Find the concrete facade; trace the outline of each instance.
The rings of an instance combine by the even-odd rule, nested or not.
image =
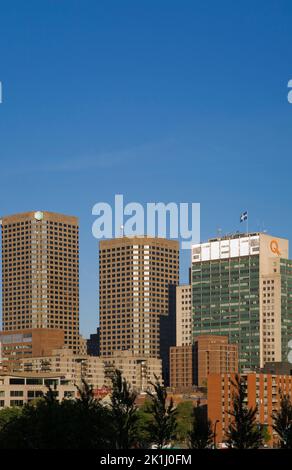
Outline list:
[[[101,358],[87,355],[78,355],[73,353],[72,350],[64,348],[65,349],[54,350],[50,356],[44,357],[35,357],[20,359],[14,366],[14,372],[31,373],[43,374],[44,372],[54,374],[61,375],[65,378],[80,386],[82,382],[82,378],[85,379],[88,384],[93,386],[93,388],[100,388],[104,386],[105,382],[104,365]]]
[[[162,383],[162,361],[159,359],[140,356],[137,356],[126,351],[120,351],[122,352],[117,352],[111,356],[102,358],[105,365],[106,385],[110,387],[112,383],[110,379],[114,370],[116,369],[120,370],[127,381],[138,393],[144,392],[152,388],[150,383],[156,382],[155,375]]]
[[[206,243],[197,244],[192,246],[192,292],[193,314],[193,334],[197,336],[206,334],[219,335],[228,335],[230,343],[238,344],[240,372],[246,372],[256,370],[267,362],[275,362],[287,361],[289,350],[288,343],[292,336],[292,261],[288,259],[288,240],[257,232],[246,234],[236,234],[210,240]]]
[[[73,383],[63,378],[59,375],[49,374],[43,374],[39,375],[31,374],[23,374],[20,373],[16,374],[10,374],[0,375],[0,408],[16,406],[23,406],[24,404],[41,397],[48,392],[48,386],[54,388],[56,385],[57,398],[60,402],[64,399],[73,399],[77,397],[77,390]]]
[[[79,233],[78,218],[50,212],[33,211],[25,213],[2,217],[1,225],[2,229],[2,296],[3,316],[2,314],[3,331],[10,331],[40,328],[60,329],[64,331],[64,344],[78,354],[79,346]]]
[[[186,346],[192,344],[192,308],[191,289],[191,285],[181,285],[176,287],[176,346]]]

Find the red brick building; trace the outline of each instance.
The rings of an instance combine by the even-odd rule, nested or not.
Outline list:
[[[249,373],[240,375],[247,380],[247,403],[249,407],[253,407],[258,406],[257,420],[259,424],[266,425],[271,438],[268,445],[276,445],[278,438],[272,428],[273,421],[272,418],[272,413],[280,407],[280,392],[289,395],[292,399],[292,376]],[[217,442],[224,442],[227,430],[232,418],[228,412],[232,411],[232,399],[235,389],[232,383],[235,378],[235,374],[210,374],[208,377],[208,416],[214,425],[218,419],[216,428],[217,438]]]

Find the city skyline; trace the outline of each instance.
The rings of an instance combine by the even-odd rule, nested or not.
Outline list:
[[[126,202],[197,202],[201,204],[201,241],[216,236],[219,227],[225,233],[240,230],[239,215],[248,209],[250,231],[264,230],[292,241],[291,200],[290,194],[292,107],[288,99],[288,83],[291,79],[291,2],[246,2],[234,5],[230,0],[205,4],[194,2],[169,2],[149,1],[145,5],[129,0],[122,2],[86,2],[86,7],[79,2],[66,0],[59,5],[33,0],[28,4],[12,1],[1,6],[2,25],[0,39],[2,101],[0,105],[1,214],[6,215],[37,209],[76,215],[80,218],[80,309],[81,333],[87,337],[96,330],[98,274],[96,259],[99,245],[90,232],[93,223],[92,208],[99,200],[113,203],[114,194],[124,194]],[[181,256],[180,282],[187,282],[190,254],[184,251]]]
[[[100,261],[98,255],[98,261],[96,258],[96,267],[97,275],[96,273],[97,286],[96,295],[98,304],[98,308],[95,312],[95,321],[91,320],[90,325],[86,324],[86,320],[82,317],[82,312],[79,316],[79,327],[80,335],[86,338],[88,338],[96,332],[96,328],[100,326],[100,318],[99,320],[100,310],[99,306],[100,300],[100,294],[98,286],[100,277],[99,276],[99,265]],[[186,250],[179,248],[179,255],[181,260],[185,251],[189,256],[189,265],[187,260],[184,260],[184,263],[180,262],[179,277],[179,286],[187,286],[189,282],[189,271],[192,265],[192,250]],[[0,220],[12,218],[13,219],[19,217],[21,218],[38,214],[48,213],[60,217],[80,219],[77,215],[67,215],[56,212],[54,213],[50,211],[29,210],[28,212],[13,214],[7,214],[4,216],[0,217]],[[218,237],[227,238],[234,235],[237,236],[246,234],[242,225],[240,230],[238,230],[232,233],[220,233],[213,237],[207,237],[205,240],[201,239],[200,243],[205,243]],[[100,251],[100,242],[115,240],[121,239],[122,233],[119,237],[105,238],[97,241],[97,251]],[[248,234],[261,233],[265,235],[270,235],[266,229],[264,232],[253,232],[249,230]],[[3,304],[2,306],[0,316],[0,321],[3,322]],[[171,238],[167,235],[164,240],[174,241],[175,239]],[[81,250],[79,247],[79,260],[82,256]],[[80,279],[79,284],[83,281]],[[181,240],[179,237],[177,241]],[[196,245],[193,243],[192,247]],[[1,296],[1,303],[2,301],[2,294]]]

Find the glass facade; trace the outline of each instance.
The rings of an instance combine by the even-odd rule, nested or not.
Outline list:
[[[281,316],[282,320],[281,331],[282,357],[282,361],[288,361],[288,353],[292,349],[288,348],[288,343],[292,338],[292,260],[281,259],[280,267],[281,277]]]
[[[259,294],[259,255],[250,255],[241,257],[207,261],[196,262],[192,264],[192,291],[193,313],[193,336],[204,334],[219,334],[228,336],[229,342],[238,344],[239,362],[239,370],[248,369],[252,370],[260,366],[260,322],[259,315],[260,311]]]
[[[5,335],[1,336],[1,339],[0,339],[3,344],[12,344],[30,342],[31,344],[32,340],[32,334],[30,333],[26,334],[17,334]]]

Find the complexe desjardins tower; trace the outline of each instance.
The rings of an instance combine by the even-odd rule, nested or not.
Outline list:
[[[169,353],[169,345],[175,345],[175,287],[179,281],[179,245],[178,241],[161,238],[137,236],[138,237],[124,237],[101,241],[99,245],[100,321],[100,350],[102,356],[110,356],[117,350],[127,350],[137,355],[152,357],[161,357],[163,361],[164,375]]]
[[[288,362],[289,342],[292,338],[292,261],[288,259],[288,240],[261,233],[237,234],[211,239],[206,243],[197,244],[192,246],[192,299],[193,335],[197,336],[202,334],[227,335],[230,343],[238,344],[239,367],[241,371],[246,370],[256,370],[268,362],[281,361]]]
[[[79,348],[79,232],[77,217],[62,215],[57,213],[36,211],[2,217],[2,315],[3,331],[10,331],[39,328],[60,329],[64,331],[64,344],[77,353]]]

